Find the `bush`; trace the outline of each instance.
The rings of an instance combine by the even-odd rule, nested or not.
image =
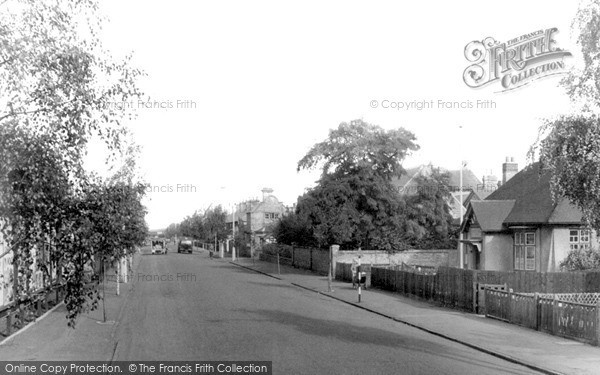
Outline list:
[[[589,249],[579,249],[571,250],[563,261],[561,261],[560,266],[561,270],[566,271],[578,271],[596,269],[600,268],[600,250],[591,248]]]

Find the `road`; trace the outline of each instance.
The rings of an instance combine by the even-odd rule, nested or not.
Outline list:
[[[274,374],[529,374],[531,370],[443,339],[269,277],[236,267],[223,260],[211,260],[206,253],[178,254],[172,250],[166,255],[142,255],[138,269],[134,272],[135,286],[128,301],[116,334],[117,344],[113,360],[232,360],[273,361]]]

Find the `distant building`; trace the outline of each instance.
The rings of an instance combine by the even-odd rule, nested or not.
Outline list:
[[[271,230],[272,226],[282,217],[291,212],[292,208],[286,206],[273,195],[273,189],[269,188],[262,189],[262,200],[256,199],[247,200],[237,205],[237,209],[235,215],[235,222],[236,230],[243,230],[250,236],[251,240],[254,245],[259,245],[263,243],[272,241]],[[227,217],[227,224],[231,229],[234,221],[234,215],[230,214]]]

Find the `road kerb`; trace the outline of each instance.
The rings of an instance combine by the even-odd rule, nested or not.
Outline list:
[[[314,289],[297,283],[291,282],[290,284],[299,288],[314,292],[369,312],[406,325],[436,336],[462,345],[478,351],[528,368],[549,375],[566,375],[563,373],[548,369],[499,352],[453,337],[447,335],[415,324],[369,308],[362,305],[339,298],[327,292]],[[253,268],[230,262],[231,264],[280,280],[282,279],[270,274]]]

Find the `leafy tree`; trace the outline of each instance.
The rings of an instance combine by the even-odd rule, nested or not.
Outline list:
[[[179,225],[179,231],[182,236],[184,236],[199,240],[206,237],[204,226],[204,215],[197,211],[191,216],[186,217]]]
[[[416,195],[405,195],[406,205],[406,215],[407,219],[404,224],[404,233],[411,246],[418,248],[456,248],[456,236],[452,233],[457,229],[452,226],[452,217],[448,202],[452,197],[449,188],[449,174],[434,167],[429,175],[419,175],[414,179],[419,188]]]
[[[180,225],[179,223],[172,223],[166,228],[165,233],[165,237],[167,238],[171,238],[182,235],[181,234]]]
[[[314,237],[319,246],[327,246],[333,243],[353,247],[362,246],[389,249],[401,247],[401,239],[402,203],[391,181],[394,176],[398,176],[404,171],[401,163],[408,153],[418,149],[413,134],[402,128],[386,131],[380,127],[357,120],[349,123],[343,123],[336,129],[330,131],[328,139],[315,145],[298,163],[298,169],[310,169],[322,164],[324,170],[317,186],[299,199],[297,213],[310,221]]]
[[[298,171],[305,169],[313,169],[322,162],[323,176],[335,172],[346,174],[363,169],[371,169],[373,173],[389,180],[395,176],[400,176],[404,171],[401,164],[402,160],[412,151],[418,150],[414,134],[402,128],[387,131],[378,126],[367,123],[361,120],[356,120],[349,123],[341,123],[337,129],[330,130],[328,139],[313,146],[309,151],[298,163]]]
[[[205,232],[207,236],[207,240],[210,242],[214,241],[216,235],[217,240],[221,241],[225,240],[228,236],[230,232],[228,228],[226,223],[227,213],[223,209],[221,205],[220,205],[206,211],[204,217],[204,224]]]
[[[545,139],[541,141],[539,148],[540,154],[540,160],[544,169],[552,170],[551,183],[551,188],[555,201],[563,197],[567,198],[574,204],[580,208],[587,223],[599,233],[600,227],[600,118],[595,115],[564,115],[555,120],[546,122],[545,128],[549,129],[549,133]]]
[[[135,83],[141,72],[130,67],[128,59],[116,61],[104,50],[97,36],[101,21],[97,14],[97,2],[90,0],[77,1],[53,0],[41,2],[30,0],[7,0],[0,3],[0,161],[0,215],[3,219],[1,229],[13,252],[18,269],[18,284],[17,299],[27,298],[32,291],[29,287],[32,273],[33,251],[41,242],[53,244],[57,250],[52,253],[52,260],[62,267],[67,284],[67,302],[69,324],[74,325],[75,318],[84,308],[90,297],[82,287],[83,267],[91,258],[91,249],[100,236],[96,227],[93,221],[81,213],[94,213],[99,221],[102,212],[115,212],[115,207],[122,210],[118,245],[121,250],[138,241],[145,225],[139,205],[129,211],[112,198],[129,200],[140,195],[127,191],[128,196],[93,187],[97,183],[89,179],[82,166],[87,144],[94,134],[105,142],[114,158],[123,148],[123,139],[127,132],[121,121],[132,114],[113,105],[138,97],[140,93]]]
[[[600,45],[597,40],[600,40],[600,0],[582,0],[576,15],[572,23],[572,28],[574,32],[578,34],[577,39],[577,45],[580,47],[583,59],[583,63],[581,67],[576,66],[571,69],[568,74],[561,82],[572,101],[576,106],[581,108],[585,111],[596,110],[600,109],[600,71],[598,67],[600,63]]]
[[[273,235],[278,243],[289,244],[295,244],[299,246],[312,247],[318,246],[318,245],[314,236],[313,229],[311,223],[306,216],[299,215],[297,211],[289,215],[284,215],[276,224],[273,231]]]

